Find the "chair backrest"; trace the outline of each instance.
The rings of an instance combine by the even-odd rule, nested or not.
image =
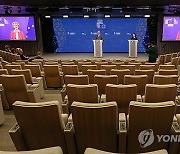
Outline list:
[[[7,69],[0,69],[0,75],[4,75],[2,74],[7,75],[8,75],[8,73]]]
[[[140,65],[140,70],[152,70],[156,71],[155,67],[157,66],[154,65]]]
[[[101,68],[106,70],[106,75],[110,75],[111,73],[112,68],[113,69],[117,69],[117,66],[115,65],[101,65]]]
[[[153,103],[165,101],[175,101],[175,99],[177,95],[177,86],[174,84],[160,85],[152,84],[148,84],[146,85],[145,94],[145,102]]]
[[[121,69],[129,69],[130,70],[130,74],[133,75],[134,75],[135,71],[135,65],[121,65]]]
[[[87,71],[88,69],[93,70],[97,70],[97,65],[82,65],[81,70],[82,68],[82,73],[85,75],[87,75]]]
[[[84,85],[88,85],[89,84],[89,80],[88,75],[65,75],[64,79],[65,81],[66,86],[67,84],[71,84]]]
[[[20,101],[29,101],[29,98],[27,92],[27,87],[24,75],[1,75],[0,78],[0,80],[2,84],[5,91],[5,94],[7,99],[10,106],[11,107],[14,102],[19,100]]]
[[[64,75],[78,75],[78,66],[76,65],[62,65],[62,70]]]
[[[160,65],[163,65],[165,60],[165,55],[161,55],[160,54],[159,59],[158,61]]]
[[[30,103],[17,101],[13,104],[13,108],[14,114],[22,132],[24,139],[29,150],[37,149],[56,146],[60,146],[63,150],[64,153],[67,153],[67,149],[65,141],[64,130],[65,124],[63,121],[61,113],[61,109],[58,101],[54,101],[37,103]]]
[[[25,62],[12,62],[12,65],[21,65],[21,67],[23,70],[25,66]]]
[[[124,65],[124,62],[122,62],[112,61],[111,63],[112,65],[116,65],[117,69],[121,69],[121,65]]]
[[[137,86],[137,94],[140,95],[144,95],[145,89],[145,87],[148,82],[148,76],[146,75],[125,75],[124,78],[124,83],[127,84],[136,84]]]
[[[31,71],[30,69],[26,69],[22,70],[12,69],[12,74],[15,75],[24,75],[25,79],[27,84],[32,84],[33,82]]]
[[[58,65],[44,65],[44,72],[46,81],[47,87],[56,87],[54,88],[58,87],[62,87],[63,85],[63,78],[60,74],[59,67]]]
[[[153,83],[153,79],[155,71],[153,70],[135,70],[135,75],[147,75],[148,77],[148,83],[151,83],[149,84]]]
[[[94,78],[95,85],[96,83],[98,86],[98,90],[100,95],[103,94],[105,94],[105,90],[106,84],[118,84],[118,76],[116,75],[95,75]]]
[[[72,113],[73,123],[75,131],[75,137],[77,142],[77,146],[78,154],[83,154],[86,148],[88,147],[92,147],[101,150],[113,152],[118,152],[118,146],[117,142],[118,136],[117,137],[118,123],[118,111],[116,102],[98,103],[93,104],[91,103],[87,103],[73,102],[72,107]]]
[[[165,57],[165,63],[171,62],[171,57],[172,59],[171,54],[166,54]]]
[[[73,101],[77,101],[87,103],[98,103],[98,88],[96,84],[86,85],[82,85],[68,84],[67,87],[67,93],[69,104],[68,104],[70,108]]]
[[[5,65],[5,69],[9,70],[8,71],[8,74],[12,75],[12,69],[20,69],[21,71],[22,67],[21,69],[21,65],[13,65],[7,64],[9,65]]]
[[[62,60],[61,65],[74,65],[76,64],[72,61],[63,61]]]
[[[108,65],[108,62],[95,62],[96,66],[97,64],[98,69],[102,69],[101,65]]]
[[[78,66],[79,72],[82,72],[82,65],[91,65],[91,62],[78,62]]]
[[[47,65],[59,65],[58,61],[48,61],[43,64]]]
[[[153,83],[156,84],[162,85],[165,84],[178,84],[178,75],[154,75]]]
[[[40,67],[41,72],[43,68],[43,67],[42,63],[38,61],[33,61],[35,62],[28,62],[28,65],[39,65]]]
[[[159,63],[155,62],[156,63],[149,63],[147,62],[143,65],[155,65],[155,67],[151,66],[153,67],[155,72],[157,72],[159,67]],[[147,67],[147,69],[148,69],[148,68]],[[149,69],[150,69],[150,68],[149,67]]]
[[[41,77],[41,70],[39,65],[25,65],[25,69],[30,69],[33,77]]]
[[[168,143],[162,142],[158,142],[157,135],[163,135],[170,134],[171,129],[173,120],[173,117],[175,113],[175,105],[173,101],[157,103],[146,103],[140,102],[142,103],[132,101],[130,104],[129,114],[128,123],[128,127],[127,148],[127,153],[137,153],[153,151],[160,149],[167,149]],[[154,142],[149,146],[145,147],[144,144],[145,139],[144,139],[146,135],[151,138],[151,142],[152,141],[152,135],[154,135]]]
[[[106,71],[107,70],[92,70],[88,69],[87,72],[89,79],[89,83],[92,84],[94,83],[94,76],[97,75],[105,75]]]
[[[178,61],[178,57],[174,57],[173,59],[172,57],[171,64],[173,65],[177,68]]]
[[[175,69],[175,65],[159,65],[159,69],[168,70]]]
[[[111,71],[111,75],[117,75],[118,77],[118,84],[124,84],[124,76],[126,75],[130,75],[130,70],[128,69],[124,69],[120,70],[116,69],[112,69]]]
[[[178,57],[178,53],[172,53],[171,56],[171,58]]]
[[[141,63],[137,62],[129,62],[129,65],[135,65],[135,70],[139,70],[140,68]]]
[[[114,101],[117,103],[118,108],[118,112],[121,113],[126,113],[126,114],[128,113],[128,109],[129,107],[130,101],[136,101],[137,95],[137,85],[135,84],[125,85],[121,85],[107,84],[106,87],[106,100],[107,102]]]
[[[165,70],[161,69],[157,72],[159,72],[159,75],[178,75],[178,70],[177,69]]]

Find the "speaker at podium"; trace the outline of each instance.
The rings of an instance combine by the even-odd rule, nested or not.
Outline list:
[[[95,37],[95,40],[93,40],[94,48],[94,57],[98,58],[102,57],[102,48],[103,38],[99,30],[97,33],[96,39]]]

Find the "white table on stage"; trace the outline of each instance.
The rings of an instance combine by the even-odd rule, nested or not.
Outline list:
[[[128,40],[129,44],[129,57],[134,58],[138,57],[137,56],[137,48],[138,40]]]
[[[94,48],[94,57],[102,57],[102,46],[103,40],[93,40]]]

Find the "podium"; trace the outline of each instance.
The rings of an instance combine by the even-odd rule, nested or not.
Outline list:
[[[102,44],[103,40],[93,40],[94,48],[94,57],[98,57],[96,58],[101,57],[102,57]]]
[[[137,48],[138,40],[128,40],[129,44],[129,57],[134,58],[138,57],[137,56]]]

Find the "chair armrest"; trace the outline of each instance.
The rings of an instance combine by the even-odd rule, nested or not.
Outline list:
[[[62,115],[62,119],[63,119],[65,126],[67,124],[68,120],[68,114],[60,114]]]
[[[39,88],[29,87],[27,91],[28,97],[30,102],[41,102],[41,99],[40,92]]]
[[[102,103],[106,102],[106,94],[102,94],[100,99],[100,103]]]
[[[1,99],[3,107],[4,110],[8,110],[12,108],[11,107],[8,102],[5,92],[2,86],[2,84],[0,84],[0,91]]]
[[[63,104],[62,102],[62,107],[63,113],[69,114],[68,101],[69,100],[64,100]]]
[[[143,95],[142,98],[142,102],[145,102],[145,95]]]
[[[137,100],[138,102],[142,102],[142,98],[141,95],[137,95]]]
[[[127,132],[126,123],[126,118],[125,113],[120,113],[119,116],[119,152],[122,153],[126,153],[126,142],[127,138],[126,140],[127,136]]]
[[[68,118],[68,122],[69,122],[73,123],[72,114],[72,112]]]
[[[64,101],[65,99],[66,94],[67,96],[66,88],[63,88],[61,91],[62,100]]]
[[[9,130],[9,134],[18,152],[19,151],[23,151],[28,150],[28,149],[25,142],[23,135],[18,124],[16,124]]]
[[[172,154],[171,153],[173,154],[178,152],[179,144],[178,140],[177,142],[171,142],[169,143],[168,152],[168,153]],[[177,122],[173,122],[171,130],[171,134],[174,135],[180,135],[180,127],[178,123]]]
[[[180,96],[176,96],[175,102],[176,108],[176,114],[180,114]]]
[[[75,136],[74,132],[73,123],[69,122],[68,122],[64,129],[65,137],[66,142],[68,151],[69,154],[77,154],[76,147]]]

